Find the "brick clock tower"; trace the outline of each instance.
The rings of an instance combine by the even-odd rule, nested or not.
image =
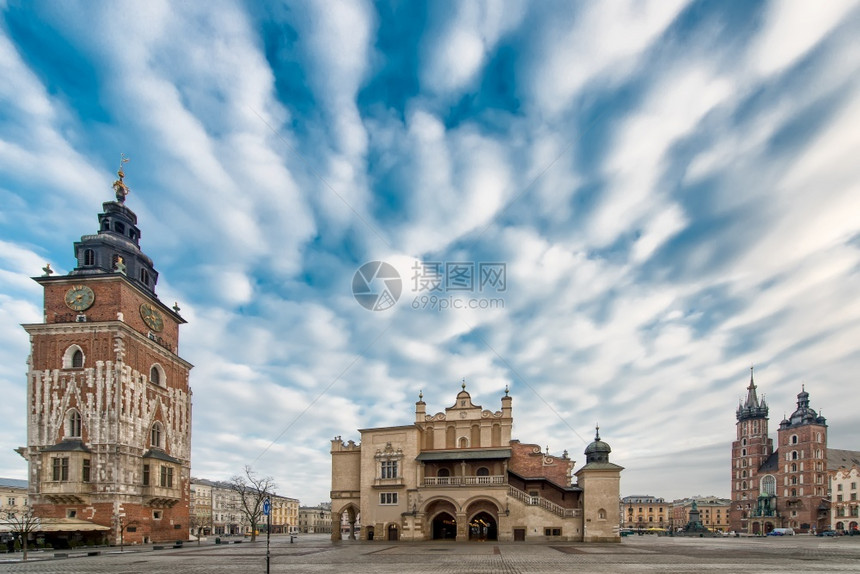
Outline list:
[[[178,355],[179,326],[184,323],[177,306],[167,307],[154,293],[158,276],[151,259],[140,250],[137,217],[124,203],[128,192],[121,167],[114,185],[117,201],[104,202],[97,234],[83,236],[74,245],[77,267],[66,276],[53,276],[49,266],[43,276],[34,279],[44,288],[44,322],[24,325],[31,342],[27,380],[27,446],[19,450],[28,461],[29,495],[34,514],[56,525],[56,537],[79,543],[104,539],[118,543],[121,530],[126,544],[186,539],[189,531],[189,503],[191,416],[190,364]]]

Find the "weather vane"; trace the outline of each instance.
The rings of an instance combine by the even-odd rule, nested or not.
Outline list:
[[[121,162],[117,172],[118,178],[113,184],[113,187],[115,191],[117,201],[122,204],[125,200],[126,196],[131,192],[129,188],[123,181],[124,177],[123,164],[128,162],[130,160],[125,157],[124,153],[121,153]]]

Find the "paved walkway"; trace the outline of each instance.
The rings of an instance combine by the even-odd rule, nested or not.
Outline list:
[[[531,543],[396,543],[384,542],[362,543],[350,542],[332,543],[323,535],[303,535],[292,545],[286,537],[272,538],[270,573],[475,574],[515,573],[558,574],[565,572],[590,573],[707,573],[711,572],[801,574],[832,572],[860,572],[860,537],[824,538],[811,537],[686,539],[639,536],[625,538],[621,544]],[[198,546],[193,542],[180,549],[153,550],[149,547],[137,548],[132,552],[119,553],[117,549],[103,549],[100,556],[86,556],[85,552],[70,552],[69,558],[53,558],[50,553],[33,553],[27,563],[9,562],[10,555],[0,555],[0,572],[29,572],[75,574],[151,574],[156,571],[183,574],[238,573],[245,574],[266,573],[266,545],[263,539],[255,543],[215,545],[210,540]]]

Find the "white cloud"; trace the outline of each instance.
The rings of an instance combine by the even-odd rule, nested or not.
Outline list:
[[[812,3],[801,0],[783,0],[770,2],[766,11],[764,28],[757,38],[749,53],[749,66],[764,76],[778,73],[794,63],[820,42],[833,27],[837,26],[847,13],[858,6],[857,0],[836,0],[820,3]]]
[[[446,93],[459,91],[469,86],[486,63],[487,55],[492,51],[503,35],[520,25],[524,16],[526,4],[520,1],[484,0],[480,1],[454,4],[455,13],[446,17],[438,34],[433,35],[424,50],[422,72],[422,83],[431,91]]]
[[[601,75],[611,79],[625,76],[642,54],[664,31],[685,6],[683,1],[661,2],[636,2],[630,1],[579,5],[581,12],[566,15],[559,9],[547,11],[538,40],[539,46],[533,63],[535,70],[530,83],[537,106],[552,116],[565,110],[586,84]]]

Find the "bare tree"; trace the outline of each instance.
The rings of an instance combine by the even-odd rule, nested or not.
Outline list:
[[[131,527],[136,527],[141,523],[137,520],[125,521],[125,515],[115,514],[113,517],[115,525],[118,528],[120,540],[120,551],[123,552],[124,550],[124,533]]]
[[[250,466],[246,465],[244,469],[244,475],[234,475],[229,482],[230,488],[239,495],[240,510],[247,519],[251,526],[251,542],[256,541],[257,525],[262,515],[263,508],[263,501],[274,492],[275,484],[272,477],[258,478]]]
[[[199,547],[202,533],[206,527],[211,527],[211,516],[199,515],[191,513],[190,518],[190,526],[191,534],[196,537],[198,545]]]
[[[12,533],[20,537],[23,555],[22,556],[23,561],[26,561],[28,557],[28,538],[30,534],[39,530],[41,525],[39,518],[35,516],[32,509],[28,506],[22,507],[13,507],[6,512],[6,521]]]

